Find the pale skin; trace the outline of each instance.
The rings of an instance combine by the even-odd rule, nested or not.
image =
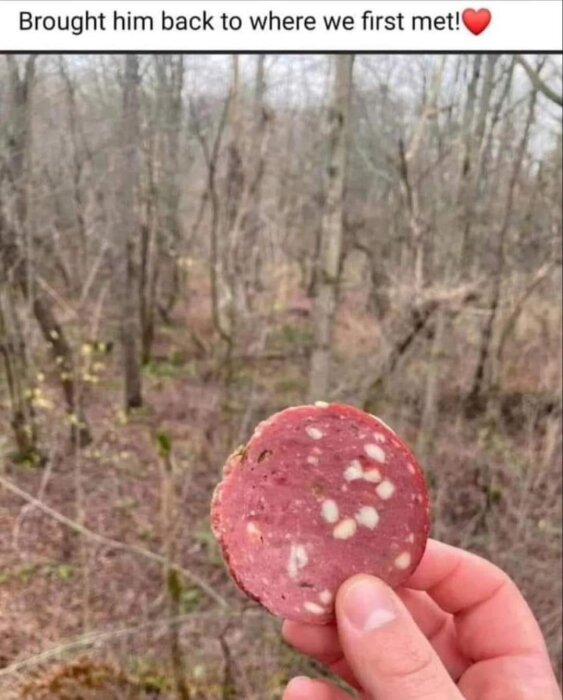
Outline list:
[[[285,621],[283,631],[285,640],[304,654],[316,659],[356,688],[363,700],[561,700],[562,696],[552,669],[542,634],[535,618],[518,588],[504,572],[486,560],[430,539],[422,561],[403,589],[394,592],[379,580],[368,576],[354,576],[339,589],[336,601],[337,623],[327,626],[315,626]],[[288,685],[282,700],[350,700],[351,696],[328,682],[297,678]]]

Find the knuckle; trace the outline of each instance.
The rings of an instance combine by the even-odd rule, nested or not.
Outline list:
[[[399,654],[387,658],[382,671],[385,675],[391,678],[404,680],[413,679],[416,681],[422,677],[433,675],[433,669],[435,665],[435,658],[432,650],[429,646],[420,648],[411,647],[403,648]]]
[[[435,700],[443,687],[447,675],[430,645],[419,645],[406,643],[392,655],[382,655],[382,661],[378,672],[381,685],[391,690],[393,698],[401,696],[408,697],[415,697],[420,700]]]

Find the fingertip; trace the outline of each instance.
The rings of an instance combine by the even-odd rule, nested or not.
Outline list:
[[[347,626],[361,633],[365,633],[388,624],[397,617],[396,597],[388,585],[376,577],[365,575],[356,575],[344,583],[337,595],[337,612],[340,622],[346,621]]]
[[[428,641],[424,636],[398,595],[380,579],[371,576],[363,575],[354,577],[344,584],[337,597],[337,609],[340,639],[345,657],[359,682],[371,697],[418,697],[418,687],[434,691],[421,693],[426,697],[455,697],[453,693],[455,686]]]
[[[287,686],[283,696],[283,700],[351,700],[350,696],[329,683],[319,680],[314,680],[301,676],[293,679]]]
[[[304,676],[299,676],[292,679],[287,686],[283,696],[283,700],[309,700],[311,691],[312,681],[308,678]]]
[[[347,594],[350,589],[354,587],[358,584],[365,581],[370,582],[373,580],[380,580],[373,576],[365,574],[356,574],[348,579],[343,583],[342,583],[337,592],[336,598],[336,602],[337,608],[342,601],[343,601]]]

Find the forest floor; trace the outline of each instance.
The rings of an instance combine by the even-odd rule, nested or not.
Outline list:
[[[0,414],[0,475],[57,512],[96,533],[151,552],[162,552],[168,537],[162,505],[166,471],[159,455],[158,433],[171,443],[178,517],[174,525],[174,560],[206,582],[227,605],[221,606],[191,580],[183,578],[177,611],[190,700],[271,700],[280,697],[287,679],[297,673],[322,674],[318,666],[297,656],[281,642],[278,622],[240,595],[228,577],[209,525],[209,500],[227,454],[248,437],[254,424],[272,411],[303,400],[307,365],[302,350],[308,341],[308,323],[303,314],[281,309],[267,338],[259,340],[271,357],[259,362],[248,357],[237,364],[228,390],[212,351],[214,340],[204,302],[175,312],[173,322],[159,330],[153,361],[144,370],[146,407],[126,417],[120,409],[121,388],[116,353],[98,357],[97,380],[87,385],[86,406],[95,442],[80,453],[68,448],[68,424],[61,412],[54,379],[44,370],[41,427],[50,460],[42,470],[9,460],[10,435],[5,407]],[[170,666],[170,610],[162,565],[135,551],[116,548],[81,535],[37,507],[0,487],[0,693],[3,698],[87,700],[176,697]],[[561,655],[560,508],[561,491],[556,422],[533,403],[540,390],[506,403],[502,419],[465,418],[449,392],[443,391],[440,425],[432,444],[428,475],[433,497],[434,536],[488,556],[514,576],[540,620],[556,665]],[[377,329],[356,311],[353,298],[343,305],[338,330],[337,363],[366,355],[377,341]],[[417,436],[417,401],[409,401],[401,383],[382,398],[381,415],[413,444]],[[514,349],[515,367],[542,367],[545,343],[534,348]],[[419,375],[422,358],[412,356],[408,372]],[[462,366],[453,361],[443,372],[457,377]],[[248,356],[262,349],[249,346]]]

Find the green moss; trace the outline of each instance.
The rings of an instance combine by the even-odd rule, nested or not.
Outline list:
[[[176,364],[169,359],[165,360],[150,360],[143,368],[143,373],[146,377],[158,379],[171,378],[181,378],[185,373],[184,366]]]
[[[223,566],[223,560],[219,546],[212,531],[208,521],[206,520],[195,532],[193,538],[201,547],[205,551],[208,561],[215,566]]]
[[[270,345],[272,349],[282,352],[295,352],[296,349],[307,351],[312,347],[313,341],[313,334],[310,327],[304,327],[293,325],[285,324],[277,328],[273,333],[270,341]]]
[[[171,452],[172,448],[172,439],[169,433],[163,430],[157,430],[155,435],[155,439],[157,444],[159,454],[161,458],[165,458],[169,456]]]
[[[186,614],[191,612],[198,608],[203,600],[203,596],[200,590],[196,588],[187,588],[181,591],[179,598],[181,614]]]

